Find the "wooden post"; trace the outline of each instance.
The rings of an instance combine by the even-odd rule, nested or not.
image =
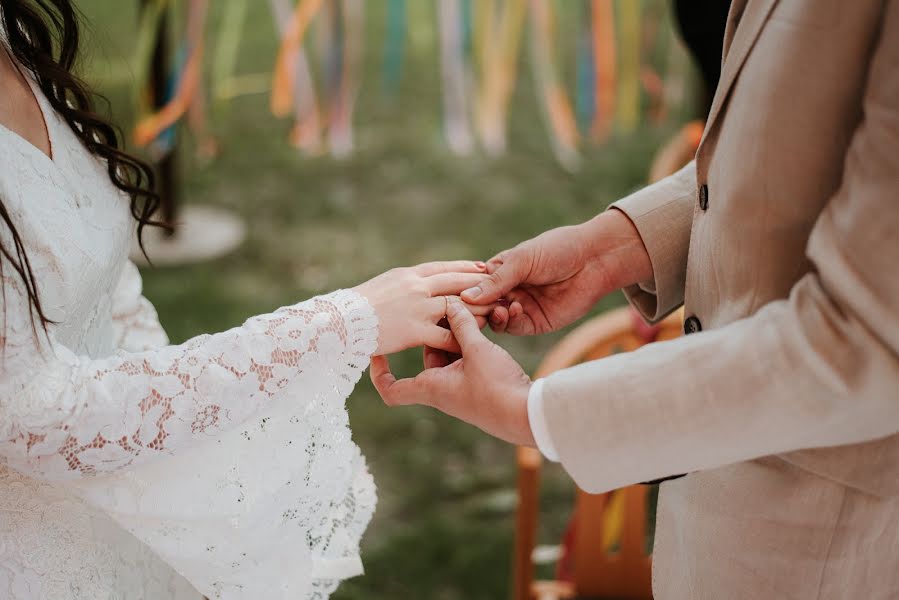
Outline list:
[[[532,555],[536,542],[536,534],[539,506],[539,479],[542,457],[536,449],[522,446],[516,449],[518,468],[518,504],[516,518],[516,532],[513,563],[513,600],[532,600],[533,596],[531,586],[534,571]]]

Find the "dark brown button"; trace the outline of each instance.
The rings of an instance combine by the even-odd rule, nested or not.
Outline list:
[[[708,210],[708,187],[706,184],[702,184],[699,188],[698,199],[700,209],[704,211]]]
[[[690,316],[685,320],[684,325],[684,331],[685,335],[700,332],[702,329],[701,323],[698,318],[694,316]]]

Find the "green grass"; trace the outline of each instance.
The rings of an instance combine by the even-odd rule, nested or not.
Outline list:
[[[518,86],[512,104],[508,155],[499,159],[453,157],[442,140],[433,3],[409,2],[411,30],[402,85],[394,96],[383,93],[380,70],[384,1],[369,1],[366,74],[356,117],[357,152],[347,160],[303,158],[284,141],[290,124],[269,115],[267,94],[242,97],[216,112],[214,125],[223,145],[220,158],[203,166],[193,159],[190,139],[184,139],[181,163],[184,202],[226,206],[245,216],[250,236],[239,252],[220,260],[195,266],[144,270],[145,290],[174,341],[239,324],[246,317],[340,287],[353,285],[390,267],[437,259],[484,258],[546,229],[587,219],[642,183],[653,151],[672,128],[645,128],[586,152],[583,170],[571,175],[553,160],[537,106],[524,50]],[[355,438],[366,454],[379,487],[379,509],[363,544],[367,576],[346,582],[335,596],[340,600],[381,598],[492,599],[507,597],[513,525],[515,471],[513,449],[427,408],[386,409],[365,377],[348,402]],[[133,119],[131,54],[136,18],[133,4],[110,0],[83,0],[79,3],[92,25],[86,74],[112,101],[117,120],[127,127]],[[252,1],[240,51],[239,70],[246,73],[270,71],[276,47],[267,2]],[[542,540],[553,541],[559,538],[571,505],[572,485],[560,468],[550,466],[544,475]],[[499,341],[531,371],[559,334],[536,339],[503,339]],[[419,365],[418,354],[410,351],[393,360],[399,371],[412,374]],[[219,23],[221,2],[213,2],[212,27]],[[615,294],[596,310],[622,303]],[[577,17],[566,13],[563,26]]]

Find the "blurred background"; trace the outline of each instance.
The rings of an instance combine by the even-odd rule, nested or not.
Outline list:
[[[249,316],[361,281],[392,267],[442,259],[483,259],[552,227],[584,221],[646,182],[652,156],[703,108],[704,90],[677,33],[672,4],[663,0],[355,0],[295,1],[231,0],[192,1],[79,0],[87,21],[83,76],[110,99],[111,110],[133,149],[167,165],[176,220],[194,218],[189,242],[235,225],[240,245],[224,255],[194,262],[176,257],[143,269],[145,288],[173,342],[235,326]],[[354,437],[366,455],[379,487],[378,511],[363,543],[367,575],[344,583],[335,597],[342,600],[391,598],[470,599],[508,597],[515,500],[514,449],[433,411],[415,408],[386,410],[365,377],[348,402]],[[549,466],[542,475],[540,540],[561,538],[572,506],[573,486],[560,468]],[[158,100],[187,99],[183,109],[158,114],[152,98],[154,38],[164,16],[169,57],[157,65],[165,83]],[[499,339],[530,371],[562,333],[535,339]],[[412,374],[420,366],[420,354],[408,351],[393,361],[399,373]],[[166,243],[190,255],[182,240],[155,240],[148,249],[167,257]],[[204,222],[199,206],[236,219]],[[624,303],[617,293],[600,303],[596,312]],[[297,34],[283,46],[278,30],[291,32]]]

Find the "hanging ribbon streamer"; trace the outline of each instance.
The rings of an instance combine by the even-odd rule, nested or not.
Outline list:
[[[645,111],[651,123],[658,125],[666,118],[668,109],[664,93],[664,82],[658,71],[653,64],[653,58],[659,56],[666,56],[668,35],[660,35],[662,27],[664,5],[651,2],[646,4],[646,9],[641,17],[641,56],[640,79],[642,88],[648,99],[648,107]]]
[[[476,130],[482,143],[490,154],[499,153],[505,142],[492,144],[487,141],[488,133],[486,99],[488,87],[496,84],[490,79],[488,71],[489,57],[492,52],[494,36],[494,26],[495,0],[479,0],[476,5],[476,9],[473,16],[472,43],[473,57],[477,76],[475,94],[475,120]],[[491,146],[501,146],[498,150],[491,151]]]
[[[299,45],[292,54],[288,56],[288,68],[293,68],[294,125],[290,135],[290,141],[297,148],[307,153],[315,155],[320,154],[323,148],[321,119],[312,72],[303,46]],[[282,40],[286,37],[291,10],[288,0],[270,0],[274,20]]]
[[[157,0],[154,2],[145,4],[142,9],[138,26],[137,41],[135,47],[135,53],[132,60],[135,70],[135,105],[139,107],[139,111],[144,114],[152,111],[152,103],[149,96],[152,59],[159,33],[163,15],[168,6],[168,0]]]
[[[552,0],[436,0],[438,5],[444,134],[453,153],[471,153],[477,138],[489,156],[501,155],[506,149],[510,104],[518,77],[519,49],[525,20],[530,12],[531,64],[540,107],[556,157],[565,168],[575,169],[580,159],[578,147],[582,133],[600,144],[614,131],[633,132],[645,112],[653,124],[666,120],[672,108],[684,102],[687,55],[673,40],[662,0],[581,0],[576,42],[576,87],[570,99],[556,58],[555,5]],[[223,13],[212,64],[213,97],[221,103],[241,93],[264,91],[271,81],[271,111],[277,116],[291,115],[295,120],[290,137],[293,144],[307,153],[318,154],[327,149],[335,158],[349,155],[354,147],[353,116],[362,78],[365,0],[269,0],[281,41],[272,75],[235,75],[243,26],[250,7],[257,5],[249,0],[223,0]],[[175,125],[185,116],[202,155],[213,156],[217,146],[207,131],[206,94],[203,85],[204,29],[210,0],[183,0],[186,9],[185,32],[168,85],[165,105],[155,113],[148,92],[151,61],[163,18],[174,3],[169,0],[147,2],[141,15],[134,62],[137,72],[139,121],[133,132],[136,143],[161,154],[175,146]],[[406,50],[409,6],[406,0],[388,0],[381,78],[386,91],[394,93],[400,82]],[[303,44],[311,27],[315,35],[312,44]]]
[[[620,32],[620,77],[618,83],[618,109],[617,113],[619,128],[626,133],[632,132],[639,124],[640,118],[640,32],[640,0],[624,0],[618,4],[618,12]]]
[[[595,70],[594,81],[596,88],[594,98],[596,103],[591,130],[591,137],[595,143],[603,143],[611,132],[616,105],[617,63],[615,18],[613,0],[592,0],[591,7],[593,65]]]
[[[470,56],[473,52],[472,45],[473,31],[472,0],[461,0],[460,9],[461,7],[462,31],[462,45],[466,56]]]
[[[293,102],[294,71],[291,58],[296,56],[302,45],[304,36],[312,20],[321,7],[324,0],[301,0],[284,30],[275,65],[272,86],[271,109],[275,116],[284,117],[290,113]]]
[[[330,151],[334,158],[344,158],[352,152],[354,144],[353,127],[353,116],[360,82],[362,53],[364,49],[364,0],[340,0],[340,20],[338,24],[339,72],[330,105],[328,136]]]
[[[387,16],[387,34],[383,59],[383,87],[391,94],[395,93],[401,79],[405,47],[405,42],[407,26],[406,17],[406,0],[389,0]]]
[[[236,96],[234,88],[237,59],[241,41],[243,25],[247,15],[248,0],[226,0],[223,4],[223,15],[216,40],[212,66],[213,94],[219,110],[224,105],[224,101]]]
[[[213,95],[216,102],[216,112],[221,115],[227,105],[227,101],[242,95],[267,93],[271,92],[271,73],[256,73],[237,75],[236,70],[238,52],[241,42],[243,26],[250,0],[226,0],[217,37],[212,67]],[[277,20],[279,24],[286,24],[290,17],[290,9],[284,0],[285,12],[283,18]]]
[[[554,19],[552,3],[546,0],[531,0],[532,54],[535,83],[554,152],[561,165],[568,170],[576,170],[581,162],[577,147],[579,138],[576,121],[573,114],[570,102],[556,68],[553,56],[554,38]]]
[[[149,147],[149,153],[158,161],[174,150],[177,140],[175,126],[169,126],[158,132],[153,138],[144,144]],[[173,98],[176,92],[180,77],[184,70],[186,55],[185,48],[182,47],[177,53],[174,63],[174,67],[166,79],[163,97],[167,103]],[[143,117],[146,119],[151,117]],[[138,120],[138,124],[142,121]]]
[[[516,83],[519,45],[526,13],[525,0],[504,0],[498,16],[494,0],[479,0],[475,29],[475,53],[478,58],[480,76],[480,92],[476,109],[476,124],[483,145],[488,154],[495,156],[504,153],[506,148],[506,136],[509,102]]]
[[[134,132],[135,143],[140,147],[146,146],[158,138],[167,129],[175,124],[189,109],[192,103],[196,101],[201,83],[201,74],[203,51],[203,33],[209,0],[192,0],[189,6],[187,21],[187,31],[184,45],[186,58],[180,76],[169,101],[156,113],[139,120]]]
[[[317,30],[318,58],[323,81],[323,102],[325,106],[325,114],[326,128],[330,129],[336,110],[341,82],[344,56],[342,6],[341,0],[328,0]]]
[[[187,112],[187,125],[192,134],[195,141],[195,151],[198,158],[202,161],[209,161],[218,155],[219,151],[218,141],[210,131],[208,117],[208,96],[202,73],[202,54],[197,67],[198,72],[196,88],[188,103]],[[205,46],[205,29],[208,13],[208,0],[194,0],[189,11],[187,19],[188,25],[188,35],[195,38],[194,42],[200,47]]]
[[[595,97],[596,87],[595,81],[596,69],[594,63],[593,38],[590,26],[590,0],[582,0],[577,38],[576,65],[576,113],[579,130],[582,134],[588,132],[595,116],[596,108],[596,101]]]
[[[465,17],[460,0],[437,0],[439,13],[440,53],[444,115],[444,133],[451,151],[457,154],[468,154],[473,150],[474,141],[471,131],[468,107],[468,77],[465,56],[466,52],[465,39]]]

